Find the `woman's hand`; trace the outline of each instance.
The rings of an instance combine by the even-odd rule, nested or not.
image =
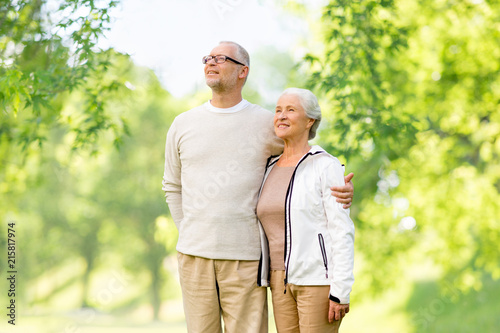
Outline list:
[[[349,304],[340,304],[330,300],[329,312],[328,319],[331,324],[335,319],[337,321],[343,318],[349,311]]]
[[[350,207],[352,203],[353,195],[354,190],[352,181],[351,180],[355,174],[351,173],[346,176],[345,177],[345,185],[343,186],[333,186],[330,188],[332,192],[331,194],[337,198],[336,201],[340,203],[344,203],[343,208],[346,209]]]

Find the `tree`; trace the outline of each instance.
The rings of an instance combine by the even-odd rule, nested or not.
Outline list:
[[[428,1],[366,1],[334,0],[324,7],[321,26],[324,49],[306,56],[309,66],[310,86],[322,95],[327,125],[320,137],[330,152],[346,160],[356,175],[356,202],[353,211],[358,231],[357,247],[364,257],[359,289],[383,290],[394,281],[407,262],[428,257],[443,271],[442,278],[452,280],[461,291],[480,287],[480,277],[485,271],[496,279],[500,278],[499,255],[495,248],[500,236],[498,217],[500,213],[500,174],[496,165],[500,164],[499,72],[500,32],[495,28],[500,16],[500,5],[494,1],[460,2]]]
[[[13,198],[15,194],[16,184],[30,154],[41,148],[51,129],[58,128],[73,135],[66,144],[74,149],[85,148],[95,152],[98,148],[99,133],[112,132],[118,145],[127,129],[125,120],[106,108],[105,93],[116,89],[121,84],[113,80],[101,80],[110,66],[111,50],[104,51],[97,48],[97,41],[108,27],[110,20],[109,10],[116,5],[117,1],[68,0],[60,1],[57,10],[50,10],[50,6],[56,3],[43,0],[22,1],[4,1],[0,6],[0,106],[2,112],[0,116],[0,175],[1,191],[7,198]],[[82,105],[77,112],[69,113],[63,110],[64,100],[78,88],[83,93]]]
[[[44,147],[44,143],[52,137],[64,138],[63,144],[76,151],[83,148],[94,153],[98,151],[102,134],[111,133],[117,146],[127,132],[126,122],[120,115],[112,112],[106,107],[106,96],[122,87],[123,83],[106,74],[111,65],[110,59],[115,53],[111,50],[99,50],[97,42],[107,28],[110,21],[109,11],[118,1],[66,0],[57,2],[57,9],[50,9],[56,2],[42,1],[3,1],[0,5],[0,125],[0,191],[3,199],[0,205],[1,217],[18,213],[28,207],[21,204],[28,189],[33,193],[37,186],[44,184],[47,191],[50,187],[39,178],[41,164],[46,161],[52,147]],[[61,225],[67,222],[58,207],[41,207],[42,216],[55,218],[52,222],[60,221]],[[66,101],[74,96],[77,91],[82,105],[70,111],[65,109]],[[41,255],[59,253],[50,245],[46,251],[40,251]],[[93,255],[89,252],[88,264],[91,268]],[[55,202],[59,202],[56,191],[51,193]],[[32,211],[35,222],[40,220],[38,214]],[[60,258],[57,254],[52,258],[56,264]],[[90,248],[91,244],[87,241],[81,245]],[[37,270],[26,273],[26,278]]]

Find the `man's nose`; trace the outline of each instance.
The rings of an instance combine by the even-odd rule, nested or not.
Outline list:
[[[214,66],[217,64],[215,60],[215,58],[213,58],[207,61],[208,66],[209,65]]]

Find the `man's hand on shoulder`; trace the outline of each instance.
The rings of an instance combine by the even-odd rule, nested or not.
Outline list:
[[[344,204],[343,208],[348,209],[352,204],[354,189],[352,181],[351,181],[354,176],[354,173],[350,173],[344,178],[345,182],[345,186],[333,186],[330,188],[332,192],[331,194],[337,198],[336,201]]]

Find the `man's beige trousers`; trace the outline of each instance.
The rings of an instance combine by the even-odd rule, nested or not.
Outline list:
[[[215,260],[192,256],[178,253],[178,258],[180,282],[182,290],[184,309],[188,331],[190,333],[222,333],[221,315],[223,319],[225,333],[268,333],[267,289],[256,285],[259,261]]]

